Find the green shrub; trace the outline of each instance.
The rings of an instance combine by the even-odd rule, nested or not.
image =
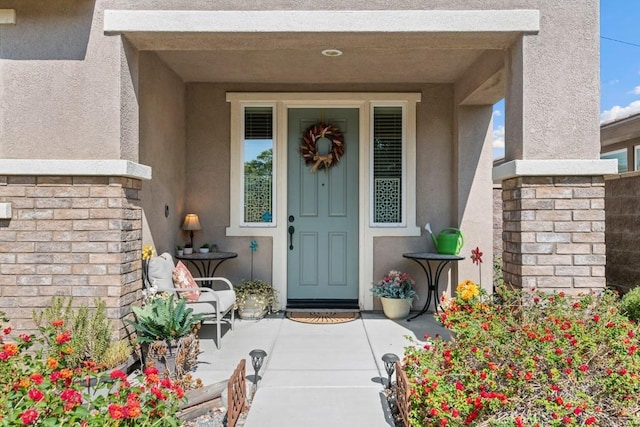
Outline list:
[[[450,426],[473,425],[498,426],[631,425],[640,426],[640,378],[639,325],[630,321],[621,312],[619,301],[614,293],[606,292],[602,296],[589,295],[573,298],[560,293],[554,294],[500,290],[502,304],[497,304],[480,290],[473,292],[467,280],[460,289],[457,297],[444,303],[445,311],[436,317],[455,334],[452,342],[434,339],[423,347],[408,347],[405,352],[404,369],[411,383],[411,421],[414,426]]]
[[[151,343],[158,340],[165,341],[176,339],[189,334],[193,330],[195,326],[201,322],[203,318],[203,314],[193,314],[193,308],[186,307],[186,300],[182,298],[176,298],[172,295],[167,299],[159,297],[152,299],[142,307],[132,307],[135,316],[135,320],[126,320],[137,332],[137,343]]]
[[[106,303],[99,299],[95,300],[96,307],[90,310],[87,306],[81,306],[77,308],[72,307],[73,298],[53,297],[50,307],[39,312],[33,311],[33,320],[40,329],[44,325],[49,325],[56,320],[63,320],[71,332],[72,339],[70,343],[73,353],[67,358],[71,368],[81,367],[83,361],[91,360],[97,363],[105,362],[105,354],[111,342],[112,332],[112,326],[106,314]]]
[[[621,301],[622,309],[623,313],[632,320],[636,321],[636,322],[640,320],[640,286],[634,288],[623,296]]]

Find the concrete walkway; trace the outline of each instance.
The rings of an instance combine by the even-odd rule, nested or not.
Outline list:
[[[201,360],[195,373],[206,384],[228,379],[240,359],[247,359],[247,377],[252,381],[254,372],[248,354],[253,349],[264,349],[268,354],[260,374],[261,379],[244,427],[293,426],[393,426],[383,392],[386,376],[381,358],[383,354],[390,352],[402,357],[404,347],[410,344],[405,336],[412,336],[418,345],[424,345],[424,334],[447,334],[429,312],[411,322],[387,320],[382,313],[364,312],[360,319],[342,324],[320,325],[298,323],[285,318],[282,313],[257,321],[237,320],[234,331],[228,330],[223,334],[221,351],[215,348],[213,327],[205,325],[200,332],[201,344]]]

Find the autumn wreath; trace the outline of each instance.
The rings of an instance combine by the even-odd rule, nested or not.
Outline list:
[[[303,134],[303,142],[301,146],[301,152],[306,164],[308,165],[312,164],[311,172],[315,172],[319,169],[328,169],[338,162],[344,153],[344,137],[341,131],[335,126],[330,124],[318,123],[308,128]],[[331,150],[326,154],[318,154],[317,141],[322,138],[328,138],[331,142]]]

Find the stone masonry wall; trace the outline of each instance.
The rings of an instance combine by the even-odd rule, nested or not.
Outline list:
[[[603,177],[578,176],[574,177],[520,177],[504,180],[503,187],[504,250],[503,254],[505,282],[524,288],[534,287],[549,290],[555,290],[573,293],[603,289],[605,285],[605,221],[604,202],[605,190]]]
[[[630,288],[640,285],[640,247],[639,243],[640,235],[640,173],[621,174],[606,180],[606,251],[607,259],[606,274],[607,284],[618,289],[622,292],[627,292]]]
[[[502,232],[503,234],[503,217],[502,213],[503,209],[502,204],[502,190],[501,186],[494,186],[493,191],[493,250],[494,256],[498,256],[502,257],[503,247]]]
[[[49,307],[52,296],[72,296],[75,306],[82,305],[93,307],[96,297],[104,300],[118,336],[123,336],[124,325],[121,319],[130,312],[130,304],[140,299],[141,281],[141,210],[139,203],[140,180],[116,177],[15,176],[0,176],[0,202],[10,202],[12,206],[11,220],[0,220],[0,310],[7,314],[14,328],[21,331],[33,330],[32,311]]]

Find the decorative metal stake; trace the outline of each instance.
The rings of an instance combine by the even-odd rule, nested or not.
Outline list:
[[[267,354],[264,350],[258,349],[253,349],[249,354],[251,358],[251,362],[254,369],[255,373],[253,381],[255,387],[257,388],[258,377],[258,373],[262,366],[265,358]]]
[[[391,388],[392,376],[395,371],[395,363],[400,360],[396,354],[390,353],[385,353],[382,357],[385,367],[386,372],[388,376],[388,381],[387,388]]]

